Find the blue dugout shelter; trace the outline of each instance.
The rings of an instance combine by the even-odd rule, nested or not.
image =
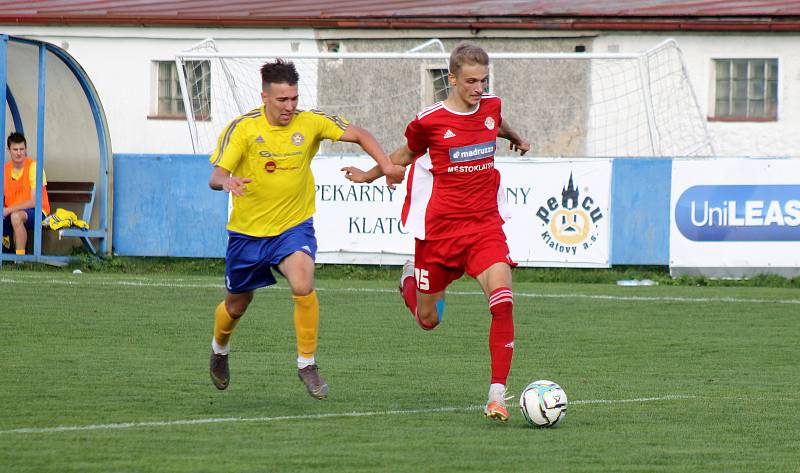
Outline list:
[[[23,256],[7,253],[0,254],[0,261],[17,260],[61,264],[69,261],[70,248],[81,241],[91,251],[101,255],[109,253],[111,237],[112,188],[112,154],[108,128],[104,112],[97,93],[86,73],[74,58],[63,49],[50,43],[0,34],[0,90],[6,90],[5,113],[0,115],[0,130],[4,130],[3,147],[10,132],[19,131],[27,138],[28,153],[37,163],[36,221],[29,237],[33,247],[32,252]],[[56,232],[42,227],[42,170],[46,173],[52,211],[59,207],[71,210],[90,224],[90,230],[68,229]],[[3,168],[0,166],[0,196],[3,189]],[[54,193],[49,188],[60,184],[62,192]],[[6,149],[4,162],[9,158]]]

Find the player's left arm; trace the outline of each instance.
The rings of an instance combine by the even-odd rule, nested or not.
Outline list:
[[[386,176],[389,184],[402,182],[405,174],[405,168],[392,163],[391,159],[385,153],[380,145],[371,133],[367,130],[354,125],[350,124],[340,138],[340,141],[355,143],[359,145],[368,154],[376,161],[380,170],[382,175]]]
[[[501,125],[498,132],[498,137],[506,139],[510,141],[509,149],[513,151],[519,151],[521,156],[530,150],[530,143],[511,128],[506,119],[505,118],[501,121]]]
[[[352,166],[346,166],[341,169],[344,173],[345,178],[355,183],[371,183],[375,180],[383,176],[379,166],[376,166],[366,171],[360,169]],[[393,163],[404,168],[412,163],[415,157],[415,153],[410,150],[407,145],[404,145],[391,153],[390,158]],[[394,185],[400,183],[402,180],[395,182],[387,178],[387,186],[394,190]]]

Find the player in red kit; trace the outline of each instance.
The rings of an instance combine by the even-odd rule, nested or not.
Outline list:
[[[448,79],[452,91],[447,99],[423,110],[408,125],[405,133],[407,144],[391,154],[393,163],[410,167],[407,183],[407,193],[402,212],[403,225],[415,236],[415,262],[406,262],[399,286],[404,300],[420,328],[431,330],[440,323],[444,309],[445,288],[465,272],[476,279],[487,297],[492,319],[490,329],[491,380],[488,399],[484,412],[487,417],[506,421],[509,415],[505,397],[505,386],[510,369],[514,346],[513,301],[511,267],[516,265],[511,259],[502,225],[506,218],[500,202],[504,200],[499,173],[493,166],[498,137],[509,140],[511,149],[523,154],[529,150],[530,144],[510,128],[501,113],[501,99],[485,92],[488,82],[488,55],[483,49],[471,43],[461,43],[451,52]],[[344,167],[345,177],[354,182],[371,182],[383,175],[378,167],[365,172],[353,167]]]

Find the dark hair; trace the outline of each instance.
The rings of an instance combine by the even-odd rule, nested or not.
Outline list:
[[[18,144],[19,143],[27,144],[26,140],[23,134],[18,132],[13,132],[8,136],[7,141],[7,148],[9,148],[12,143]]]
[[[289,85],[296,85],[299,80],[299,75],[293,62],[281,59],[277,59],[273,62],[268,62],[263,65],[260,70],[262,79],[262,88],[266,89],[269,83],[285,83]]]
[[[489,66],[489,60],[488,54],[482,48],[475,44],[467,41],[463,41],[456,46],[451,52],[449,64],[449,72],[457,75],[464,64]]]

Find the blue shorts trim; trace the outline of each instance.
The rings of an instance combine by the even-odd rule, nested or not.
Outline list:
[[[277,266],[284,258],[298,251],[305,252],[315,261],[317,246],[312,217],[298,225],[290,228],[279,235],[272,237],[254,237],[230,231],[226,256],[225,284],[227,289],[230,293],[237,294],[249,292],[259,288],[276,284],[276,279],[272,272],[272,268]]]

